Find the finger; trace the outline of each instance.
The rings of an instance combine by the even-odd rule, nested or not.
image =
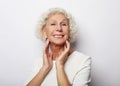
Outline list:
[[[50,56],[50,60],[52,60],[53,54],[51,51]]]
[[[67,39],[66,41],[66,49],[69,50],[70,48],[70,43]]]
[[[47,64],[49,59],[48,56],[49,58],[49,51],[48,53],[49,49],[49,40],[46,40],[46,42],[44,50],[44,58],[43,59],[45,64]]]
[[[49,45],[49,40],[47,39],[45,47],[45,52],[48,53]]]

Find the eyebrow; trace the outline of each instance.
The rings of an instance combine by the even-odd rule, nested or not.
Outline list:
[[[67,17],[66,19],[63,19],[62,22],[64,21],[68,21]],[[52,19],[51,21],[57,21],[53,19]]]
[[[63,21],[67,20],[68,22],[68,19],[66,18],[61,21]]]

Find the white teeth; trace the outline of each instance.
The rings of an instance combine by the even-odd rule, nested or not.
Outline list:
[[[58,38],[62,38],[64,36],[60,35],[56,35],[53,37]]]

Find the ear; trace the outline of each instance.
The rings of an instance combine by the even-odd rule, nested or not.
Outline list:
[[[42,33],[43,39],[47,40],[45,39],[47,39],[46,28],[44,26],[42,29]]]

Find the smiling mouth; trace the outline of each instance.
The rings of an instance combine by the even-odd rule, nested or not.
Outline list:
[[[60,34],[56,34],[54,35],[53,36],[53,37],[58,38],[63,38],[65,36]]]

